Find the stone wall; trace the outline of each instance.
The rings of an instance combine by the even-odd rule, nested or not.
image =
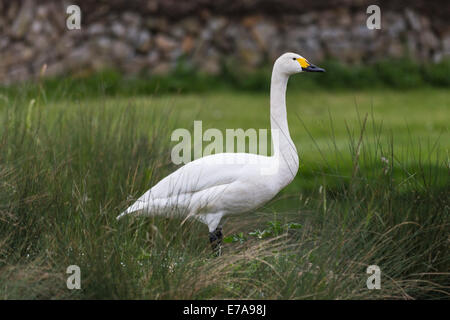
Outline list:
[[[45,76],[68,74],[82,75],[107,68],[116,68],[128,74],[140,72],[165,73],[172,69],[180,58],[202,71],[209,73],[219,73],[223,63],[232,62],[236,67],[255,68],[287,51],[296,51],[315,63],[330,57],[351,63],[366,63],[390,57],[408,57],[425,62],[437,62],[450,55],[450,29],[445,16],[438,8],[431,12],[414,5],[381,7],[381,30],[369,30],[366,26],[366,3],[362,1],[343,1],[344,5],[337,5],[340,1],[333,1],[333,6],[324,5],[324,1],[307,1],[303,7],[297,5],[290,8],[286,1],[280,1],[276,7],[269,1],[241,1],[245,6],[226,6],[224,2],[193,1],[183,7],[182,2],[166,1],[139,1],[127,6],[122,2],[107,2],[79,1],[83,16],[81,30],[66,30],[66,6],[77,2],[57,1],[10,1],[0,0],[0,83],[5,84],[36,78],[45,69]],[[215,8],[211,3],[223,5]]]

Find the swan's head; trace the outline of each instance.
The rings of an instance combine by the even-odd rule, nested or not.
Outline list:
[[[276,67],[278,71],[285,74],[290,75],[302,72],[325,72],[325,70],[312,64],[306,59],[300,55],[295,53],[285,53],[278,58],[275,63],[274,67]]]

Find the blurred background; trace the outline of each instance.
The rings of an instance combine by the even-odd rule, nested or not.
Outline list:
[[[327,0],[305,1],[272,0],[214,1],[203,0],[183,1],[166,0],[104,1],[77,0],[82,13],[81,30],[68,30],[66,26],[66,7],[73,3],[69,1],[0,0],[0,84],[8,84],[37,79],[46,64],[45,77],[69,75],[73,77],[84,77],[100,71],[113,70],[122,75],[165,75],[175,72],[203,73],[209,75],[227,75],[258,70],[264,66],[270,66],[281,53],[288,51],[298,52],[314,63],[336,61],[366,68],[345,72],[340,76],[335,72],[332,79],[320,80],[322,85],[338,86],[335,76],[349,87],[373,86],[379,81],[388,85],[412,87],[424,82],[442,86],[449,85],[448,64],[431,71],[422,69],[444,62],[450,55],[449,5],[447,1],[405,1]],[[381,30],[371,30],[366,27],[367,6],[377,3],[381,9]],[[402,59],[403,63],[381,67],[379,62]],[[177,89],[195,89],[195,84],[178,83]],[[261,83],[255,83],[254,88],[262,87]]]

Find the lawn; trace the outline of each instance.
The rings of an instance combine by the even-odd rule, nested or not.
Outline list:
[[[428,88],[401,91],[384,89],[354,91],[313,89],[301,91],[296,87],[288,89],[287,102],[290,131],[300,155],[300,170],[294,182],[260,210],[225,219],[224,232],[227,239],[222,257],[211,256],[206,227],[192,220],[180,226],[180,220],[130,218],[117,222],[115,218],[130,202],[176,168],[170,161],[171,133],[176,128],[192,129],[194,120],[203,120],[203,129],[269,128],[269,94],[222,91],[197,94],[178,94],[155,96],[54,99],[2,96],[0,107],[0,297],[6,299],[23,298],[99,298],[174,299],[247,298],[297,299],[448,298],[450,261],[449,248],[449,135],[450,102],[448,90]],[[82,290],[66,289],[66,267],[76,264],[82,269]],[[382,290],[367,290],[367,265],[378,265],[382,272]]]

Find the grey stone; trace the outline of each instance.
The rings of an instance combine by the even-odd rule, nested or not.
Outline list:
[[[220,73],[221,62],[234,63],[235,67],[258,68],[268,57],[272,62],[284,51],[296,51],[318,64],[326,55],[350,62],[368,62],[387,57],[401,57],[407,53],[414,58],[436,62],[450,56],[450,31],[446,25],[420,12],[409,9],[399,12],[382,9],[382,30],[369,30],[366,26],[367,15],[364,10],[350,11],[344,7],[312,12],[284,14],[274,17],[258,14],[230,17],[219,16],[211,12],[202,12],[180,20],[157,14],[158,2],[152,1],[146,2],[155,13],[149,16],[139,12],[128,11],[116,14],[108,14],[103,18],[92,21],[82,20],[82,29],[69,31],[65,26],[65,2],[39,2],[31,0],[9,2],[0,12],[0,51],[0,83],[26,78],[31,79],[39,74],[43,64],[48,64],[47,74],[53,75],[69,72],[87,72],[112,66],[119,68],[125,73],[134,73],[149,67],[153,73],[165,73],[172,69],[181,55],[185,55],[188,63],[207,73]],[[0,0],[0,6],[6,2]]]
[[[151,68],[150,69],[151,73],[154,74],[158,75],[159,74],[166,74],[172,69],[171,64],[170,64],[166,62],[162,62],[158,64]]]
[[[277,29],[275,25],[270,23],[265,22],[261,22],[257,24],[252,28],[252,33],[254,38],[260,47],[264,50],[268,50],[271,44],[273,39],[277,36]]]
[[[134,46],[138,46],[139,42],[139,38],[140,32],[139,28],[133,25],[132,25],[127,28],[126,29],[125,37],[128,42],[132,45]]]
[[[71,70],[88,65],[93,55],[92,52],[90,45],[85,44],[75,48],[71,51],[70,52],[64,61],[64,65],[66,65]]]
[[[134,12],[124,12],[122,15],[122,21],[128,26],[138,26],[141,22],[141,16]]]
[[[180,24],[187,32],[193,34],[197,34],[201,29],[201,25],[198,19],[193,17],[189,17],[182,20]]]
[[[183,39],[186,33],[182,26],[178,25],[176,25],[172,28],[171,32],[171,36],[172,36],[177,39]]]
[[[157,65],[160,60],[160,55],[158,51],[156,50],[151,50],[153,51],[149,52],[147,56],[146,55],[147,64],[151,66],[153,66]]]
[[[157,47],[163,51],[166,52],[172,50],[178,46],[178,44],[171,38],[167,36],[160,34],[155,37],[155,42]]]
[[[227,23],[227,19],[223,17],[213,17],[209,19],[207,23],[207,29],[213,30],[211,31],[215,33],[217,32],[220,32],[226,27]]]
[[[140,32],[139,33],[136,44],[136,49],[141,52],[147,52],[151,49],[152,41],[151,34],[146,30],[144,30]]]
[[[436,49],[439,47],[439,40],[431,30],[426,30],[422,32],[421,32],[419,36],[421,44],[427,48]]]
[[[212,48],[206,50],[202,56],[197,59],[196,64],[199,65],[200,70],[205,73],[212,74],[216,74],[220,73],[221,69],[220,60],[220,55],[218,51]]]
[[[420,31],[421,29],[421,23],[420,19],[416,13],[410,9],[406,9],[405,11],[405,15],[409,24],[415,32],[416,31]]]
[[[443,34],[442,39],[442,44],[443,54],[446,55],[450,55],[450,32]]]
[[[11,34],[14,38],[18,39],[24,37],[33,19],[35,10],[34,0],[25,0],[22,5],[19,12],[17,17],[15,19],[11,29]]]
[[[104,24],[100,23],[95,23],[87,27],[87,33],[92,36],[98,36],[106,33],[106,28]]]
[[[131,59],[132,58],[134,54],[134,50],[128,45],[124,42],[122,41],[116,40],[114,41],[113,41],[111,49],[112,49],[112,53],[113,57],[119,60],[127,59]]]
[[[392,18],[388,21],[385,23],[387,24],[385,28],[387,31],[390,37],[398,37],[398,35],[406,31],[406,22],[402,15],[394,14],[396,15],[392,14],[391,15]]]
[[[405,54],[404,50],[404,46],[400,42],[396,41],[392,41],[389,46],[387,52],[389,56],[396,58],[400,58],[404,56]]]
[[[16,65],[18,66],[14,66],[9,72],[9,77],[11,81],[18,82],[22,82],[30,78],[31,75],[30,72],[26,66],[20,65]]]
[[[166,18],[162,17],[151,17],[147,18],[145,23],[147,28],[148,28],[153,31],[166,32],[170,31],[169,30],[169,24]]]
[[[298,21],[301,25],[308,25],[313,23],[316,22],[317,18],[317,14],[314,12],[307,12],[309,13],[302,14],[299,16]]]
[[[94,46],[101,52],[110,52],[110,51],[112,48],[112,42],[111,38],[105,36],[101,36],[98,38],[94,39]]]
[[[123,38],[124,37],[126,32],[126,27],[125,29],[124,25],[119,22],[113,22],[113,23],[111,26],[111,30],[113,34],[114,35],[119,38]]]

